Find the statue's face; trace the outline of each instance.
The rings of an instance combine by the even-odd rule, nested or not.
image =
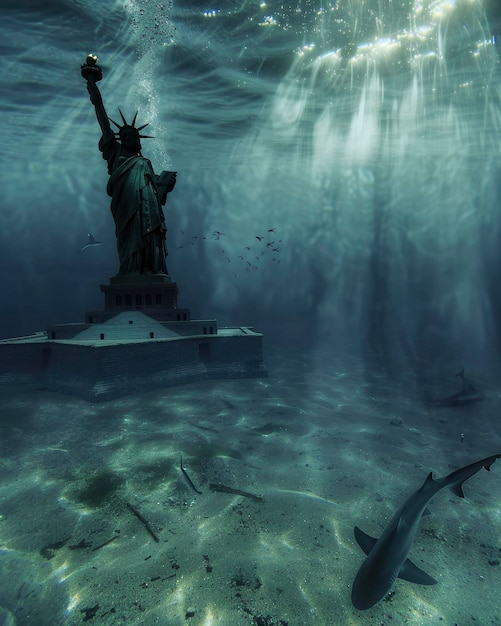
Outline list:
[[[140,152],[141,148],[140,138],[139,135],[139,131],[131,126],[125,126],[120,129],[119,134],[122,145],[125,148],[136,152]]]

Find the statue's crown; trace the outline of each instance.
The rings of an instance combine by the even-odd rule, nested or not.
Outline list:
[[[113,119],[109,118],[110,122],[111,122],[118,128],[118,132],[114,133],[117,138],[120,137],[120,131],[123,131],[125,129],[134,129],[138,134],[139,138],[155,138],[152,136],[142,135],[138,132],[148,126],[148,123],[136,128],[135,124],[138,113],[137,110],[135,114],[131,124],[127,122],[121,110],[119,108],[120,115],[123,122],[123,126],[114,121]]]

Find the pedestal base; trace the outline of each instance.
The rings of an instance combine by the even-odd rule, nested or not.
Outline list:
[[[103,324],[71,324],[54,327],[48,332],[15,339],[0,340],[0,382],[11,386],[19,383],[67,393],[93,402],[106,400],[205,379],[267,377],[262,355],[262,335],[247,327],[219,329],[218,334],[190,334],[182,335],[175,333],[176,323],[161,323],[139,312],[120,313]],[[193,332],[203,323],[202,329],[208,330],[208,322],[193,321]],[[50,339],[51,334],[66,338]]]
[[[191,320],[189,309],[177,309],[177,285],[167,277],[140,276],[136,277],[113,277],[109,285],[100,286],[105,295],[105,310],[85,313],[85,323],[50,325],[47,330],[31,336],[0,341],[0,384],[22,382],[64,392],[92,401],[100,401],[207,378],[228,378],[267,377],[262,354],[262,335],[247,327],[219,328],[216,320]]]
[[[105,311],[86,312],[86,323],[102,323],[119,313],[126,311],[140,311],[153,318],[160,321],[190,321],[190,311],[186,309],[177,309],[177,302],[178,288],[176,283],[171,281],[170,275],[143,275],[131,276],[127,275],[111,277],[109,285],[101,285],[101,290],[105,295]]]

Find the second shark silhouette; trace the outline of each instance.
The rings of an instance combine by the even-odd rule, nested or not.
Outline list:
[[[462,387],[459,392],[444,398],[435,399],[430,402],[430,406],[435,407],[453,407],[464,406],[482,400],[482,396],[471,382],[464,376],[464,368],[456,374],[456,378],[460,378],[462,381]]]

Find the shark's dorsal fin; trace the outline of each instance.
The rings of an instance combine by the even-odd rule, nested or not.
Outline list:
[[[437,482],[433,479],[432,474],[432,472],[430,472],[427,476],[421,487],[419,491],[423,491],[426,487],[430,485],[430,483],[434,483]]]
[[[360,547],[367,556],[370,553],[377,541],[378,540],[368,535],[362,531],[359,527],[355,526],[354,531],[355,538]]]
[[[439,582],[418,567],[411,561],[407,558],[398,576],[400,578],[417,584],[426,585],[433,585]]]

